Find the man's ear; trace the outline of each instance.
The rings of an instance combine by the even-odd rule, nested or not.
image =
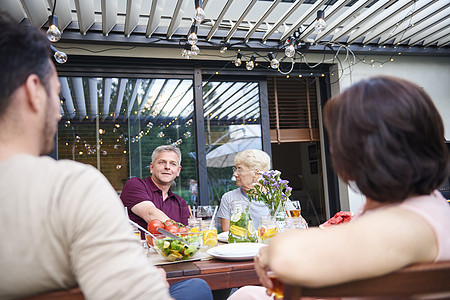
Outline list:
[[[27,78],[24,84],[25,91],[27,103],[32,111],[37,112],[40,108],[42,104],[42,95],[41,91],[43,88],[43,86],[39,78],[36,74],[32,74],[27,77]]]

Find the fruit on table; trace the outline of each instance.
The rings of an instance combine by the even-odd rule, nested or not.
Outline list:
[[[150,221],[147,226],[148,231],[153,234],[159,234],[159,231],[158,233],[157,228],[163,228],[165,227],[163,222],[157,219],[154,219]]]
[[[260,234],[261,240],[265,240],[274,237],[278,232],[276,228],[267,228],[269,229],[261,230]],[[262,231],[262,235],[261,233]]]
[[[173,233],[178,233],[179,231],[178,227],[175,225],[169,225],[171,226],[166,226],[166,228],[165,229],[170,232]]]
[[[237,222],[241,219],[242,213],[238,212],[240,213],[233,214],[230,219],[231,222]]]
[[[203,245],[206,246],[212,247],[218,245],[217,232],[216,230],[207,230],[205,231],[204,232],[204,240]]]
[[[254,227],[253,222],[252,220],[249,220],[247,230],[248,230],[248,234],[252,236],[255,235],[256,235],[256,231]]]
[[[352,213],[349,211],[342,211],[338,212],[331,218],[324,223],[319,226],[321,228],[332,227],[330,226],[346,223],[350,221],[352,217]]]
[[[247,229],[245,229],[245,228],[234,225],[233,224],[230,228],[230,232],[235,235],[243,237],[244,236],[247,234]]]

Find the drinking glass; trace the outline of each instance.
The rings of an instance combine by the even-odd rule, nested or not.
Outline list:
[[[275,235],[278,234],[278,230],[276,222],[276,218],[273,216],[265,216],[260,218],[260,224],[258,230],[258,241],[261,243],[268,244]]]
[[[208,219],[212,218],[213,210],[212,206],[211,205],[208,205],[204,206],[198,206],[197,209],[197,217],[204,219]]]
[[[200,223],[200,229],[203,234],[203,245],[202,250],[204,251],[210,248],[218,245],[217,229],[215,225],[212,220],[202,220]]]
[[[273,296],[275,300],[280,300],[284,298],[283,290],[283,286],[282,282],[278,279],[278,276],[274,273],[270,271],[269,270],[268,275],[273,285],[273,288],[271,289],[267,289]]]
[[[286,219],[287,225],[286,224],[287,229],[308,229],[308,224],[305,219],[301,216],[297,217],[293,217],[289,218]]]
[[[190,232],[199,232],[200,230],[200,222],[203,220],[200,218],[189,218],[188,221],[188,226],[190,230]]]
[[[292,218],[293,217],[299,217],[301,213],[301,206],[299,201],[287,201],[286,204],[286,210]]]

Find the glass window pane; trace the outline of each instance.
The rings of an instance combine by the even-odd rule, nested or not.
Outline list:
[[[58,135],[58,159],[68,159],[90,164],[99,169],[107,178],[116,190],[120,193],[126,180],[134,176],[145,178],[150,175],[151,154],[157,146],[170,144],[177,145],[182,153],[182,172],[172,188],[174,192],[190,201],[189,183],[191,179],[197,179],[195,151],[195,131],[193,119],[193,97],[192,80],[169,79],[103,78],[81,77],[60,77],[62,88],[61,94],[63,101],[61,109],[62,118],[59,124]]]
[[[228,191],[237,188],[233,175],[234,157],[238,152],[251,149],[262,149],[260,111],[259,85],[255,82],[203,82],[203,98],[205,122],[205,135],[207,168],[208,176],[208,187],[211,203],[217,204],[223,194]]]

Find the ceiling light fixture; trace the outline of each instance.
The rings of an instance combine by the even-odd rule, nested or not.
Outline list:
[[[327,25],[324,19],[324,15],[325,15],[323,10],[318,10],[317,12],[317,16],[315,26],[315,30],[319,33],[320,33],[325,29]]]
[[[61,33],[58,27],[58,19],[56,15],[54,14],[55,12],[56,4],[56,0],[54,2],[52,13],[49,17],[48,19],[48,23],[49,27],[46,34],[48,39],[52,42],[56,42],[60,40],[61,36]]]
[[[276,69],[278,69],[280,64],[278,60],[276,59],[274,54],[271,52],[269,52],[268,55],[269,61],[270,59],[270,64],[271,68]]]

